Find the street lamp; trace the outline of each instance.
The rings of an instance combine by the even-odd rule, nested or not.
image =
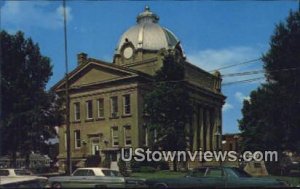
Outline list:
[[[216,146],[216,150],[219,151],[219,143],[221,134],[219,130],[218,128],[214,135],[216,136],[216,140],[217,142]]]
[[[222,135],[219,130],[219,127],[218,127],[216,132],[214,134],[216,137],[217,144],[216,145],[216,150],[219,154],[220,149],[219,148],[220,135],[221,137]],[[220,166],[222,166],[222,161],[223,160],[219,159]]]

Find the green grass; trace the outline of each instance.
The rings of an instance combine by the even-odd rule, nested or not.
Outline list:
[[[133,173],[131,175],[132,177],[136,177],[149,179],[158,178],[175,178],[182,177],[186,175],[186,172],[178,172],[166,170],[164,171],[158,171],[151,173],[143,173],[139,172]]]

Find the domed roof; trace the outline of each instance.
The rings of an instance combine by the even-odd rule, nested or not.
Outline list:
[[[126,31],[121,37],[116,49],[116,53],[119,54],[124,43],[128,42],[132,43],[135,49],[158,50],[164,48],[168,49],[170,48],[174,48],[179,42],[175,35],[169,30],[163,27],[158,24],[159,18],[157,15],[150,11],[150,7],[146,6],[144,12],[140,13],[137,17],[137,24]]]

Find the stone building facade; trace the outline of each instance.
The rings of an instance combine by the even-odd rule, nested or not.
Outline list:
[[[212,150],[221,145],[221,139],[214,133],[222,133],[222,114],[221,110],[225,99],[221,92],[221,77],[219,72],[211,74],[192,64],[186,61],[180,42],[172,32],[165,28],[159,25],[159,17],[151,11],[147,6],[144,11],[137,16],[137,24],[130,28],[122,35],[115,51],[113,62],[110,63],[88,57],[85,53],[78,54],[78,66],[69,74],[69,78],[71,145],[71,154],[73,162],[83,160],[89,155],[98,154],[103,158],[109,158],[113,161],[117,161],[120,148],[130,147],[134,148],[148,146],[148,138],[147,123],[143,113],[144,99],[144,95],[150,90],[147,83],[152,81],[153,75],[162,67],[164,54],[171,52],[185,61],[184,65],[185,71],[185,83],[188,87],[194,110],[192,125],[187,125],[193,134],[191,141],[189,145],[193,150]],[[59,130],[59,158],[63,163],[66,158],[66,129],[63,124]],[[65,83],[63,79],[52,88],[58,93],[64,93],[65,89]]]

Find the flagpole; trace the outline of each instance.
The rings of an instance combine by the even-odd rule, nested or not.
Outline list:
[[[66,131],[67,149],[67,157],[66,161],[67,165],[66,174],[69,175],[72,173],[71,151],[70,134],[70,115],[69,108],[70,104],[69,99],[69,84],[68,79],[69,81],[68,72],[68,62],[67,43],[67,25],[66,20],[67,22],[66,7],[66,2],[67,1],[63,0],[63,6],[64,24],[64,45],[65,63],[65,91],[66,109],[65,107],[66,118],[65,122],[66,126]]]

